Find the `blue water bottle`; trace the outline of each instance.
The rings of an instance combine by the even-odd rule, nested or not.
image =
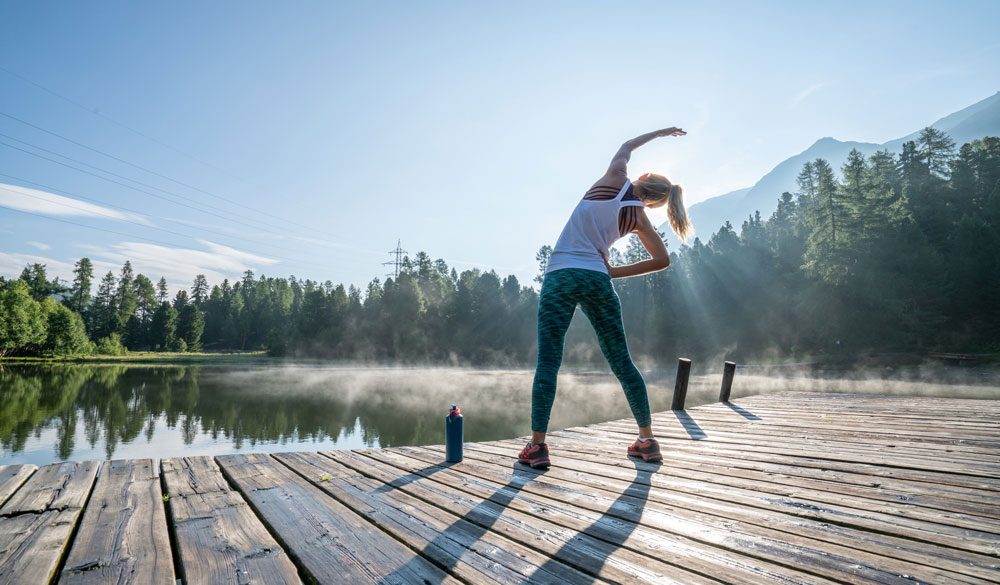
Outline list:
[[[452,405],[449,413],[446,418],[446,461],[451,462],[460,462],[463,458],[463,417],[460,410],[457,405]]]

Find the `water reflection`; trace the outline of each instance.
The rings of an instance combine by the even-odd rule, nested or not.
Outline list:
[[[0,464],[18,462],[47,463],[53,460],[136,457],[162,457],[193,454],[214,454],[248,449],[277,450],[439,444],[444,442],[443,418],[451,402],[462,402],[467,415],[476,416],[476,424],[466,426],[466,440],[474,441],[513,437],[528,432],[525,412],[514,410],[504,396],[514,393],[524,396],[525,373],[509,373],[498,382],[479,375],[480,383],[468,385],[475,373],[430,375],[421,371],[336,369],[307,367],[227,368],[199,367],[146,367],[73,365],[4,367],[0,375]],[[464,405],[478,395],[478,408]],[[505,403],[506,407],[493,410],[488,404]]]
[[[444,442],[444,417],[450,404],[458,402],[466,415],[465,440],[474,442],[528,435],[532,370],[474,370],[454,368],[356,368],[303,364],[268,365],[242,367],[70,365],[0,367],[0,464],[28,462],[40,465],[58,460],[212,455],[244,450],[277,451],[439,444]],[[734,384],[733,397],[787,390],[987,398],[1000,396],[1000,373],[991,369],[961,373],[924,370],[873,376],[871,372],[839,373],[836,378],[822,373],[781,374],[740,371]],[[562,372],[549,430],[630,417],[619,383],[607,371],[567,371]],[[653,412],[669,410],[674,371],[645,371]],[[692,406],[716,401],[722,373],[691,376],[687,405]]]

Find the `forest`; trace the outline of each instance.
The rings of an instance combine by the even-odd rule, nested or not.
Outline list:
[[[947,135],[927,127],[899,153],[881,151],[867,157],[853,150],[838,172],[823,158],[805,164],[798,178],[798,192],[777,194],[777,208],[767,219],[757,213],[737,227],[727,223],[709,236],[671,252],[671,268],[655,274],[616,281],[632,355],[641,360],[683,355],[744,360],[906,351],[1000,352],[1000,138],[990,137],[957,146]],[[365,289],[303,279],[258,276],[248,269],[240,280],[209,284],[203,275],[196,275],[190,288],[170,295],[166,281],[134,273],[130,263],[102,277],[93,295],[93,265],[87,257],[77,261],[72,283],[47,278],[45,265],[28,265],[18,279],[0,280],[0,356],[119,354],[134,350],[185,351],[267,350],[271,355],[380,362],[524,365],[533,362],[538,295],[533,284],[479,270],[458,271],[422,252],[404,259],[398,277],[372,280]],[[601,358],[593,333],[582,314],[575,318],[566,341],[566,361],[593,364]],[[639,240],[632,235],[624,252],[612,251],[612,263],[631,263],[646,257]],[[537,256],[541,276],[551,248],[543,246]]]

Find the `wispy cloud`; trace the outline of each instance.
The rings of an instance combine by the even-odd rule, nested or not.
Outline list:
[[[819,91],[830,84],[827,82],[821,82],[819,83],[815,83],[802,90],[793,97],[789,104],[789,108],[796,108],[800,103],[813,94]]]
[[[52,247],[48,244],[43,243],[35,241],[27,241],[26,243],[41,250],[47,250]]]
[[[239,278],[248,268],[260,274],[262,269],[277,264],[279,260],[246,252],[205,240],[198,240],[206,249],[183,248],[136,242],[124,242],[108,247],[89,245],[80,245],[94,261],[95,273],[104,274],[109,270],[117,274],[125,261],[130,261],[135,272],[144,274],[155,281],[162,277],[166,278],[173,289],[188,288],[197,274],[204,274],[211,284],[219,284],[224,278]]]
[[[88,217],[106,219],[117,221],[128,221],[140,223],[146,225],[153,225],[144,217],[137,214],[123,212],[71,198],[35,189],[14,185],[0,183],[0,206],[43,215],[70,217]]]
[[[57,276],[64,280],[68,280],[72,279],[73,264],[38,255],[30,254],[11,254],[0,252],[0,274],[6,276],[15,278],[19,276],[24,268],[28,265],[37,263],[46,265],[47,276],[50,279]]]

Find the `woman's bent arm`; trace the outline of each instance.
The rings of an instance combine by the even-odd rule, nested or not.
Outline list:
[[[610,266],[605,256],[605,264],[612,279],[643,275],[665,269],[670,265],[670,258],[665,244],[653,226],[646,213],[639,213],[637,220],[638,225],[635,231],[651,258],[632,264],[621,266]]]

